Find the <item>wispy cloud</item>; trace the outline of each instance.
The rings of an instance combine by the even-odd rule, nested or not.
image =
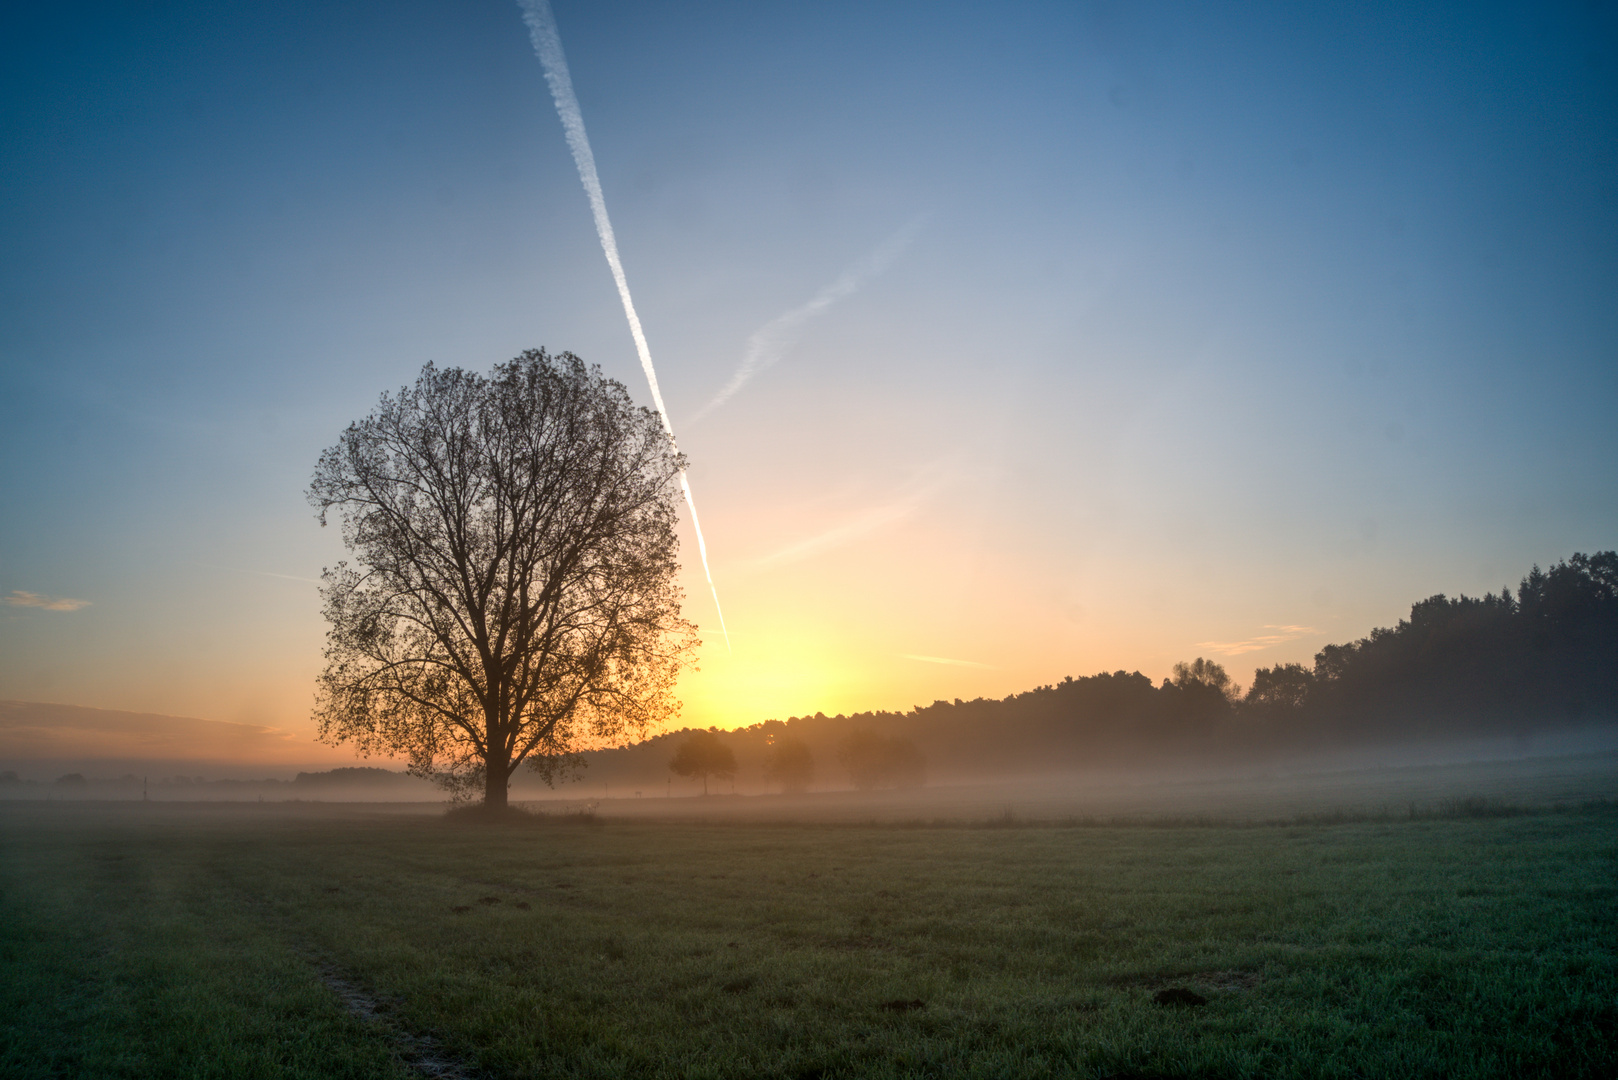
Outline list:
[[[54,597],[27,591],[16,590],[5,598],[5,603],[16,606],[37,608],[51,611],[72,612],[91,605],[91,601],[65,597]]]
[[[807,302],[782,314],[755,331],[747,340],[742,361],[730,379],[715,397],[693,415],[689,423],[695,423],[730,399],[755,375],[776,363],[797,340],[804,325],[842,299],[853,294],[868,281],[886,269],[912,241],[926,220],[924,215],[915,218],[867,256],[821,290]]]
[[[949,658],[915,654],[899,654],[901,658],[934,664],[994,670],[994,666],[980,662]]]
[[[759,558],[754,564],[760,567],[771,567],[799,562],[835,548],[841,547],[908,518],[944,485],[945,479],[938,479],[887,503],[864,510],[839,524]]]
[[[1269,648],[1319,632],[1309,626],[1267,624],[1260,628],[1276,632],[1233,642],[1204,642],[1196,643],[1197,648],[1207,649],[1224,656],[1236,656]]]
[[[910,496],[892,503],[868,510],[843,523],[780,549],[759,559],[759,566],[775,566],[799,562],[831,549],[837,548],[906,518],[916,509],[920,502],[918,497]]]
[[[87,708],[69,705],[0,701],[0,752],[10,761],[36,761],[69,758],[123,759],[126,763],[185,760],[202,762],[308,763],[342,757],[339,750],[318,750],[307,736],[265,725]]]
[[[198,564],[214,569],[223,570],[228,572],[315,584],[322,584],[321,580],[298,576],[264,571],[246,569],[204,562]]]

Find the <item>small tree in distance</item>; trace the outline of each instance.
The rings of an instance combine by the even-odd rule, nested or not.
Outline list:
[[[869,730],[857,730],[843,739],[838,748],[838,759],[848,771],[855,787],[864,790],[886,787],[899,788],[916,788],[925,785],[925,758],[911,740],[900,736],[885,737]]]
[[[814,777],[814,760],[808,745],[796,738],[786,735],[773,738],[763,771],[766,780],[780,785],[785,793],[801,793],[807,790]]]
[[[708,794],[707,780],[710,775],[722,779],[733,777],[737,769],[737,763],[733,752],[718,736],[715,731],[699,731],[691,733],[682,741],[669,765],[671,771],[684,777],[702,779],[704,796]]]

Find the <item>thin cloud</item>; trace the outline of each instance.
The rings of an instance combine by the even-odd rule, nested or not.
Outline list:
[[[835,548],[844,546],[870,534],[898,523],[909,517],[944,485],[945,480],[939,479],[919,489],[883,505],[871,508],[838,525],[780,549],[757,560],[755,566],[770,567],[799,562]]]
[[[199,564],[213,569],[223,570],[228,572],[315,584],[318,585],[322,584],[321,580],[304,577],[264,571],[246,569],[203,562]]]
[[[924,222],[926,216],[918,216],[863,259],[821,290],[806,303],[775,318],[749,336],[742,361],[730,379],[716,396],[691,417],[690,423],[695,423],[730,399],[755,375],[776,363],[796,342],[804,325],[842,299],[858,291],[865,283],[885,270],[912,241]]]
[[[32,607],[50,611],[71,612],[90,606],[91,602],[87,600],[65,597],[54,597],[27,591],[15,590],[5,598],[5,603],[15,606]]]
[[[1236,656],[1251,652],[1264,650],[1318,632],[1315,628],[1306,626],[1266,624],[1260,628],[1279,632],[1257,636],[1244,640],[1231,642],[1204,642],[1196,643],[1197,648],[1207,649],[1224,656]]]
[[[302,763],[342,757],[335,749],[319,750],[307,737],[264,725],[89,708],[69,705],[0,701],[0,756],[10,761],[77,759],[213,762]]]
[[[950,658],[913,654],[899,654],[901,658],[933,664],[994,670],[994,666],[980,662]]]
[[[890,504],[867,511],[842,524],[790,545],[759,559],[757,565],[769,567],[799,562],[829,550],[846,545],[862,537],[903,520],[912,514],[921,501],[917,496],[910,496]]]

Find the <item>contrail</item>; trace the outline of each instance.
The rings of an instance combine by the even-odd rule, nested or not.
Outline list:
[[[654,405],[672,442],[674,435],[661,394],[650,351],[627,284],[594,160],[552,12],[548,0],[519,0],[536,54],[540,60],[582,182],[591,206],[596,229],[623,306],[634,342],[651,391]],[[682,468],[679,478],[699,545],[699,553],[728,649],[731,644],[708,563],[705,541],[687,476]]]
[[[850,268],[806,303],[775,318],[748,337],[742,362],[731,378],[713,399],[700,409],[690,420],[694,423],[722,405],[756,374],[774,364],[794,342],[802,325],[823,312],[837,301],[854,293],[867,281],[883,271],[914,238],[925,220],[925,216],[917,216],[864,259]]]

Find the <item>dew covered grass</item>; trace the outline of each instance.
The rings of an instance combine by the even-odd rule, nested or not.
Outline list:
[[[462,1075],[614,1077],[1052,1076],[1355,1077],[1611,1076],[1618,1067],[1618,810],[1607,803],[1507,815],[1461,804],[1419,817],[1248,825],[1043,825],[1003,819],[995,827],[531,819],[503,823],[313,807],[0,804],[0,1074],[8,1076],[401,1077],[458,1067]],[[1182,986],[1207,999],[1202,1007],[1160,1007],[1153,993]]]

